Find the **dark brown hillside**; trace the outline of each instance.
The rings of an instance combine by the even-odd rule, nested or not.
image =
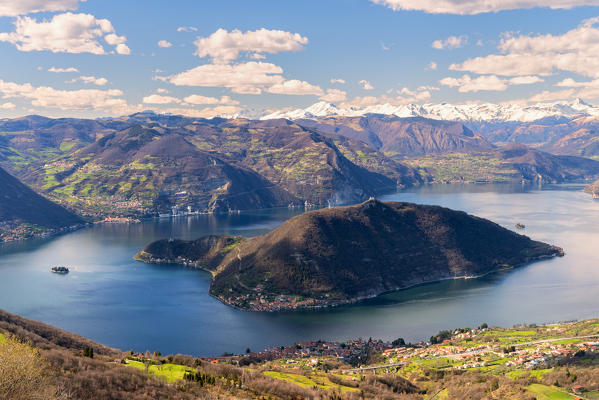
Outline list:
[[[218,262],[210,292],[227,303],[243,308],[260,309],[275,309],[298,306],[297,300],[279,299],[280,295],[297,296],[301,305],[327,305],[347,302],[418,284],[452,278],[484,275],[502,268],[519,266],[534,260],[563,254],[561,249],[529,239],[487,220],[441,207],[370,200],[360,205],[312,211],[291,219],[270,233],[243,241],[230,249],[223,260],[215,260],[205,248],[200,253],[188,251],[194,241],[185,246],[178,242],[170,244],[163,241],[148,246],[141,254],[149,261],[192,262],[198,260],[197,266],[211,269]],[[170,260],[164,260],[164,255],[170,255]]]
[[[433,120],[424,118],[401,118],[393,116],[370,115],[362,117],[332,117],[319,120],[302,120],[297,122],[301,125],[359,140],[366,142],[381,152],[390,156],[413,156],[417,155],[490,150],[494,147],[481,135],[476,134],[459,122]]]
[[[52,202],[41,196],[7,172],[0,168],[0,221],[4,223],[13,223],[18,224],[25,223],[49,229],[56,229],[66,227],[83,223],[83,220],[74,214],[68,211],[61,206]]]

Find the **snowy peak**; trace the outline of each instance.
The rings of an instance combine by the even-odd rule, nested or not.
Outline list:
[[[397,106],[389,104],[374,105],[362,108],[339,108],[333,104],[325,102],[318,102],[307,108],[288,111],[280,111],[260,117],[262,119],[274,119],[279,118],[292,119],[316,119],[335,116],[362,116],[368,114],[375,114],[392,115],[403,118],[410,117],[423,117],[432,119],[457,121],[492,122],[531,122],[547,118],[565,118],[569,119],[581,117],[599,116],[599,107],[589,104],[580,99],[548,103],[539,103],[527,105],[513,104],[495,104],[491,103],[473,104],[452,104],[448,103],[434,104],[410,104]]]

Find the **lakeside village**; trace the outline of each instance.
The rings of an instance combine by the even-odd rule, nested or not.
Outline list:
[[[81,224],[59,228],[44,228],[36,225],[23,223],[11,222],[0,222],[0,242],[5,242],[18,241],[38,237],[47,237],[51,236],[76,230],[85,225]]]
[[[589,334],[583,330],[572,330],[578,323],[542,326],[538,328],[520,327],[513,329],[492,328],[485,324],[475,329],[465,328],[452,331],[442,331],[427,342],[422,341],[415,344],[406,344],[403,339],[398,339],[390,343],[379,340],[351,340],[340,342],[320,341],[309,341],[286,346],[272,346],[257,352],[252,352],[247,348],[246,354],[236,355],[226,353],[217,357],[199,357],[199,359],[216,364],[223,363],[242,366],[250,364],[275,363],[277,367],[290,371],[323,369],[325,365],[338,366],[337,370],[350,374],[368,370],[389,372],[426,366],[431,368],[460,370],[471,369],[497,370],[506,373],[515,370],[534,370],[551,368],[564,359],[578,356],[582,354],[599,356],[599,329],[592,329],[595,333]],[[131,359],[138,360],[151,359],[152,355],[147,352],[131,355]],[[569,336],[575,333],[584,333],[579,336]],[[599,327],[599,322],[591,326]]]

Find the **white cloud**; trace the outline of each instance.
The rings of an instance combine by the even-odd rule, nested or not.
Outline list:
[[[462,47],[468,43],[468,38],[465,34],[460,36],[451,36],[443,40],[435,40],[432,44],[433,49],[453,49]]]
[[[467,71],[479,74],[492,74],[509,76],[530,75],[551,75],[557,70],[572,72],[591,77],[599,77],[599,58],[595,55],[599,54],[599,30],[596,26],[599,22],[599,18],[586,20],[579,26],[561,35],[523,35],[505,34],[501,40],[498,48],[502,54],[493,54],[466,60],[462,63],[450,65],[451,70]]]
[[[51,67],[47,70],[50,72],[57,73],[62,73],[79,72],[77,68],[73,67],[61,68]]]
[[[10,102],[5,102],[7,103],[0,104],[0,109],[9,110],[15,109],[16,107],[16,105],[14,103]]]
[[[0,80],[0,92],[4,98],[17,98],[30,99],[33,106],[40,107],[54,108],[71,111],[80,110],[110,109],[119,111],[128,107],[126,101],[122,99],[123,91],[115,89],[105,90],[94,89],[74,90],[58,90],[51,87],[44,86],[36,87],[29,83],[21,84],[11,82],[7,82]]]
[[[297,33],[292,33],[279,30],[270,30],[263,28],[258,30],[242,32],[239,30],[234,30],[230,32],[224,29],[219,29],[208,37],[199,37],[195,43],[197,47],[195,54],[201,57],[211,57],[214,63],[227,63],[235,60],[239,58],[241,53],[247,53],[251,56],[261,56],[265,53],[272,54],[285,51],[297,51],[302,49],[304,45],[308,43],[308,39]]]
[[[78,0],[2,0],[0,3],[0,16],[16,16],[39,12],[53,12],[70,10],[78,8]]]
[[[330,81],[331,84],[344,84],[347,82],[343,79],[339,78],[332,78]]]
[[[462,93],[484,91],[505,91],[509,85],[521,85],[542,82],[544,80],[536,76],[523,76],[510,79],[502,79],[495,75],[486,75],[473,78],[468,75],[464,75],[459,78],[447,77],[439,81],[442,85],[452,87],[458,87],[458,91]]]
[[[91,76],[81,76],[66,82],[69,83],[74,83],[78,81],[80,81],[87,84],[94,84],[100,86],[102,86],[108,83],[108,80],[105,78],[98,78]]]
[[[229,96],[222,96],[219,100],[219,98],[203,96],[194,94],[183,98],[186,103],[197,105],[209,105],[213,104],[226,105],[238,105],[239,101],[231,99]]]
[[[428,64],[427,69],[430,70],[436,70],[438,68],[438,64],[436,62],[432,61]]]
[[[166,89],[162,88],[158,88],[157,90],[156,88],[156,92],[162,94],[164,94],[170,92]]]
[[[116,46],[115,51],[120,54],[129,54],[130,50],[125,43],[126,37],[114,35],[114,29],[110,21],[106,19],[97,19],[91,14],[74,14],[70,12],[53,16],[51,20],[38,21],[30,17],[18,17],[14,23],[16,31],[8,33],[0,33],[0,41],[12,43],[21,51],[49,51],[53,52],[105,54],[107,52],[99,40],[103,35],[106,42],[110,45]]]
[[[168,48],[172,46],[172,43],[169,42],[165,40],[161,40],[157,43],[159,47],[164,48]]]
[[[374,88],[369,81],[365,80],[361,80],[357,83],[365,90],[373,90]]]
[[[168,96],[164,96],[156,94],[152,94],[143,98],[142,101],[145,104],[164,104],[179,103],[182,101],[179,99],[174,97]]]
[[[347,96],[346,92],[338,89],[327,89],[326,94],[323,95],[318,99],[328,102],[334,103],[341,102],[346,100]]]
[[[286,80],[280,75],[284,72],[281,67],[270,63],[258,62],[250,62],[231,65],[222,65],[208,64],[199,66],[175,75],[166,77],[157,76],[156,79],[167,81],[178,86],[221,87],[230,88],[234,93],[245,94],[261,94],[264,89],[283,82]]]
[[[323,90],[319,87],[311,84],[307,82],[293,79],[295,80],[287,80],[283,82],[275,84],[266,89],[267,92],[275,94],[296,95],[317,95],[319,96],[323,94]]]
[[[198,30],[196,27],[190,26],[182,26],[177,28],[177,32],[194,32]]]
[[[556,9],[568,9],[579,6],[590,5],[596,6],[599,5],[599,0],[370,0],[374,3],[384,5],[396,11],[403,10],[414,10],[434,14],[448,14],[471,15],[492,12],[497,12],[505,10],[526,9],[541,7]]]

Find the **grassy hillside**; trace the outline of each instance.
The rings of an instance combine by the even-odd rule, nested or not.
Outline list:
[[[409,344],[400,339],[390,343],[377,340],[350,340],[342,342],[309,341],[237,355],[217,357],[166,356],[150,349],[144,353],[123,352],[41,323],[0,311],[0,399],[40,399],[48,400],[69,399],[278,399],[345,400],[372,399],[408,400],[459,399],[472,400],[599,399],[599,320],[594,320],[538,326],[533,324],[506,329],[483,324],[479,327],[446,330],[432,336],[431,341]]]

